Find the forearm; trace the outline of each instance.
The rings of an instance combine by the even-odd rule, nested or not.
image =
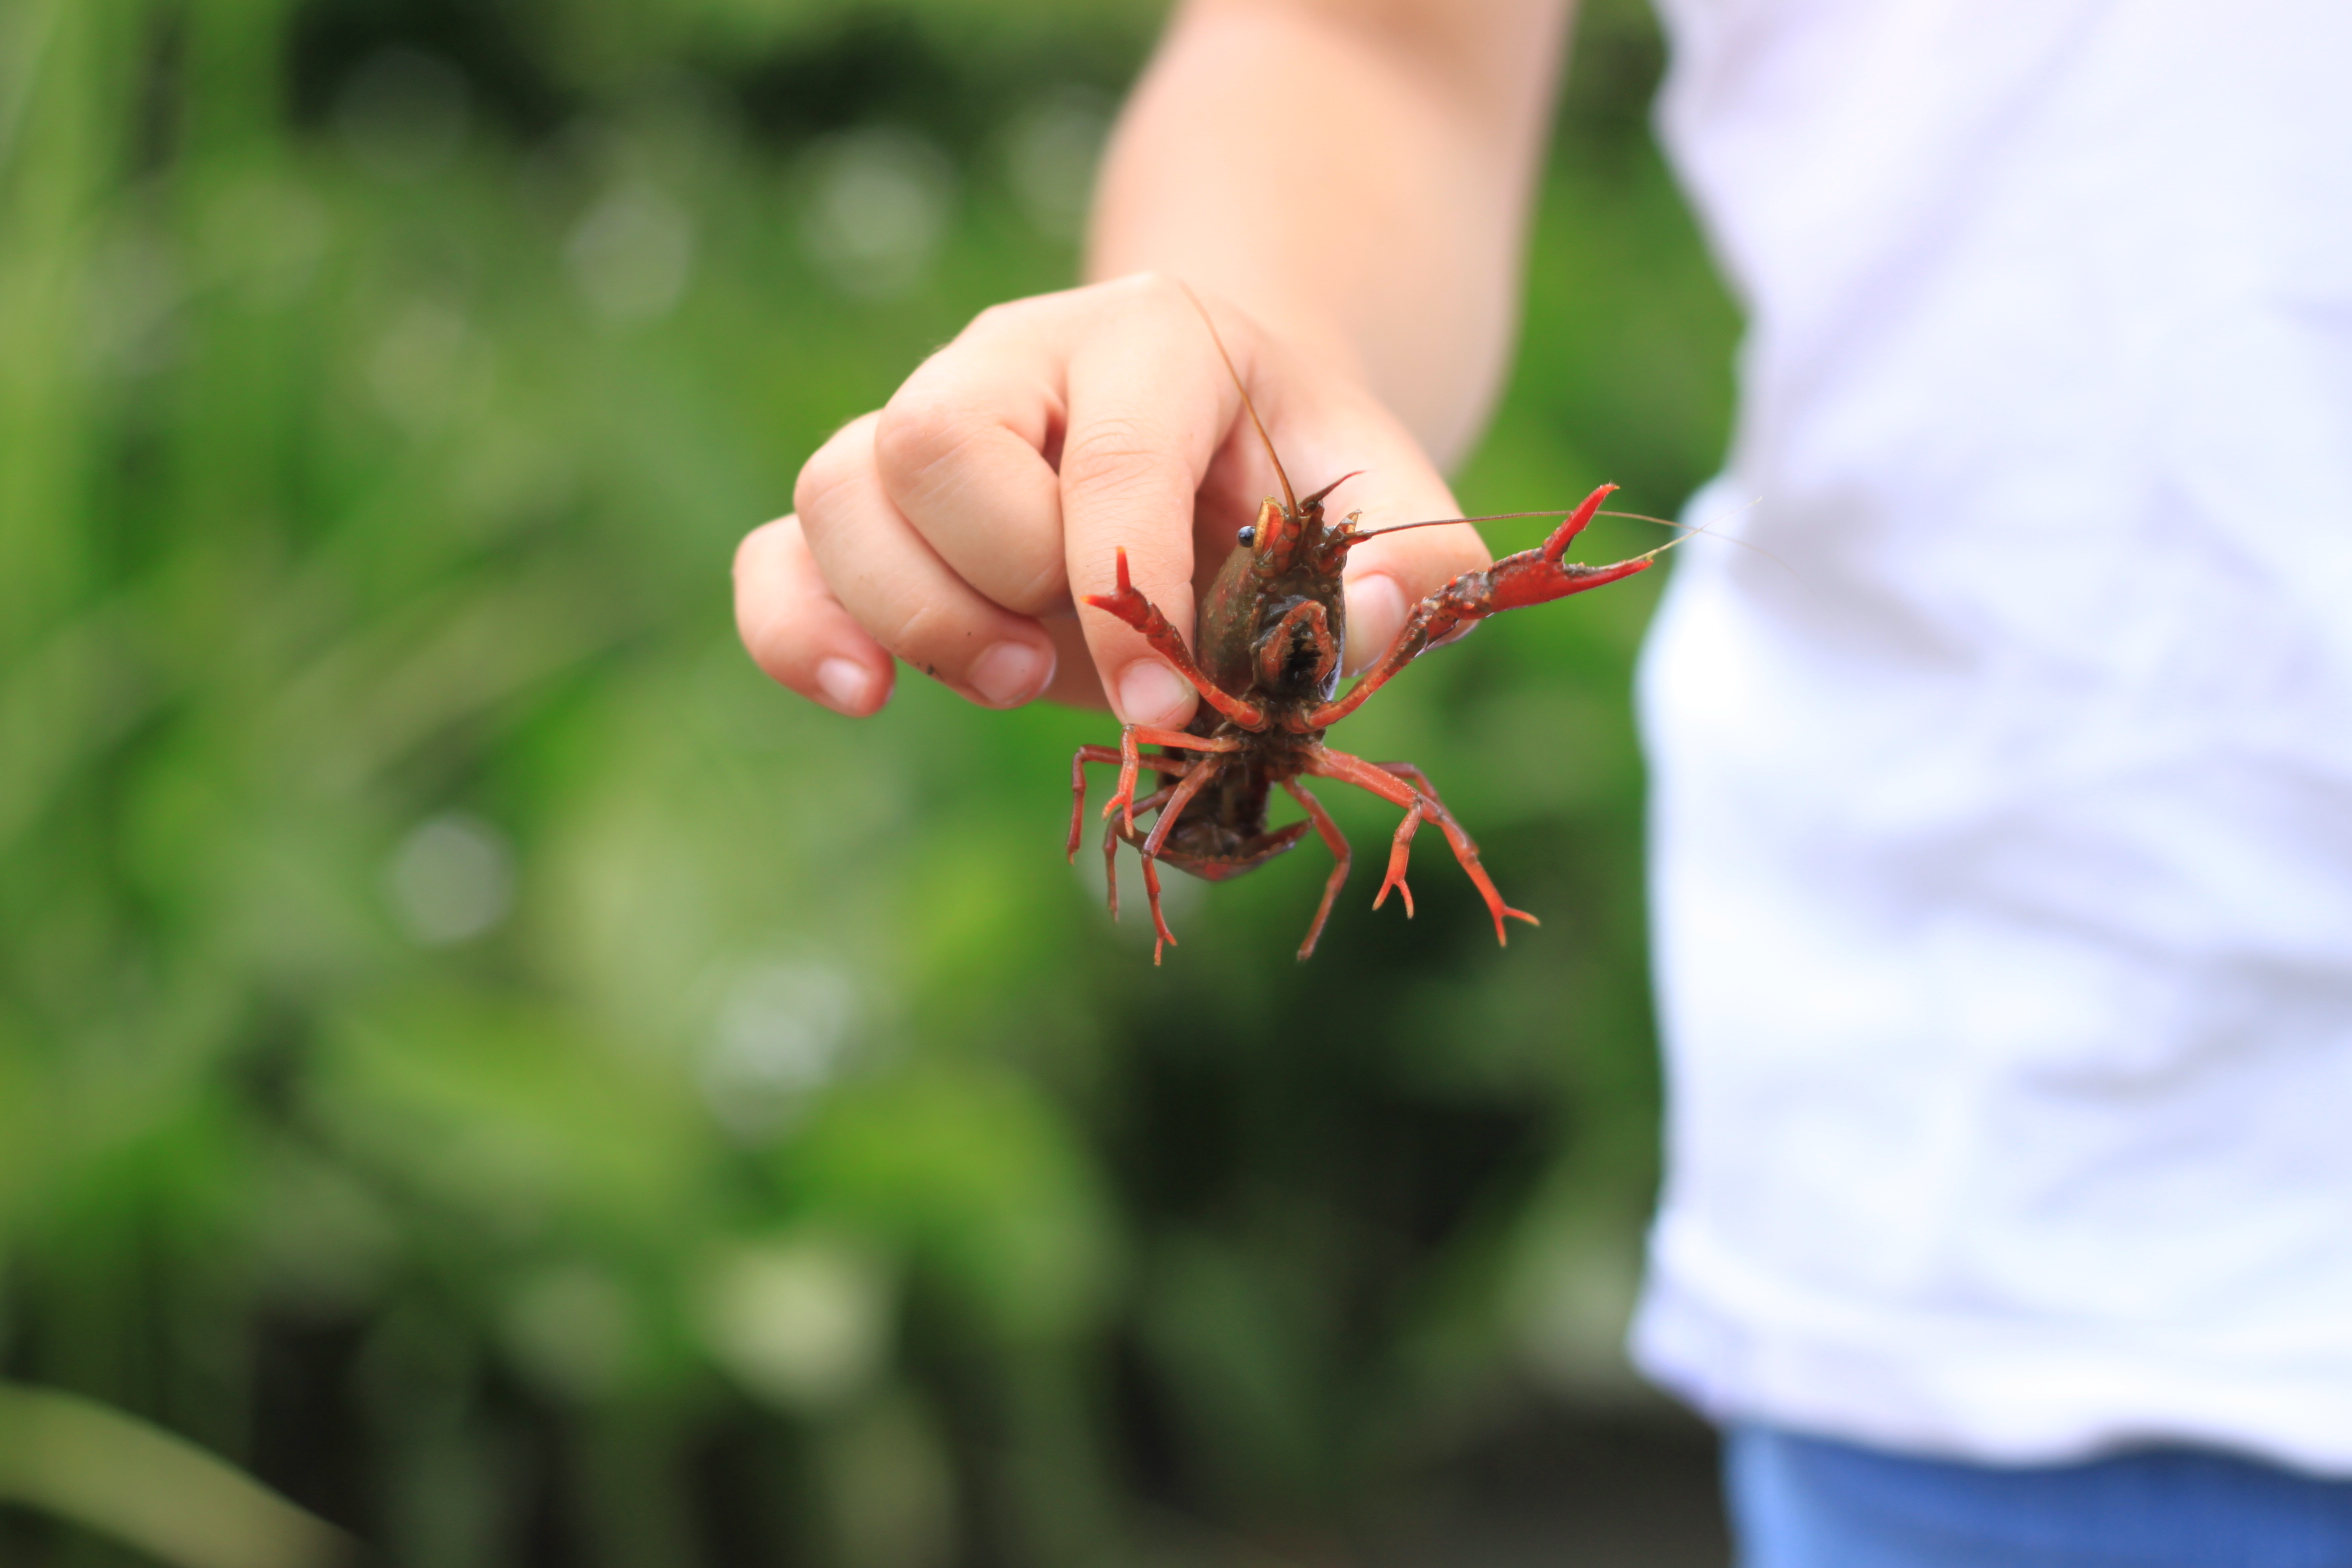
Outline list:
[[[1233,300],[1286,339],[1362,381],[1410,426],[1441,463],[1455,459],[1478,431],[1506,365],[1515,324],[1524,226],[1564,42],[1568,0],[1195,0],[1183,8],[1125,112],[1106,159],[1090,246],[1089,273],[1102,278],[1151,269],[1175,274]]]

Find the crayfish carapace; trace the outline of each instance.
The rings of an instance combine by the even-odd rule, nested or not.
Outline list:
[[[1374,909],[1395,889],[1414,908],[1405,877],[1412,838],[1424,820],[1437,824],[1483,898],[1506,945],[1506,918],[1536,923],[1535,916],[1507,906],[1481,863],[1475,843],[1445,808],[1422,770],[1408,763],[1375,763],[1325,747],[1321,737],[1421,653],[1491,614],[1555,600],[1630,576],[1648,567],[1660,551],[1599,567],[1562,561],[1563,551],[1594,517],[1614,485],[1595,488],[1541,546],[1460,576],[1415,606],[1394,641],[1343,696],[1336,696],[1344,636],[1342,569],[1352,546],[1395,529],[1361,530],[1355,513],[1332,523],[1323,502],[1344,478],[1298,499],[1207,309],[1195,298],[1280,483],[1283,496],[1263,502],[1254,525],[1243,528],[1199,608],[1198,660],[1165,616],[1132,586],[1124,549],[1116,555],[1117,591],[1082,599],[1133,626],[1204,701],[1185,730],[1126,724],[1118,747],[1083,746],[1072,759],[1073,808],[1068,848],[1073,861],[1081,841],[1087,764],[1119,764],[1117,788],[1102,813],[1111,913],[1118,916],[1116,849],[1121,840],[1138,847],[1155,930],[1155,964],[1174,941],[1162,914],[1157,864],[1163,861],[1208,881],[1220,881],[1254,869],[1297,844],[1312,826],[1337,860],[1297,958],[1310,957],[1351,866],[1349,843],[1301,778],[1308,775],[1352,783],[1404,808]],[[1307,819],[1269,831],[1265,809],[1277,785],[1301,804]],[[1155,774],[1156,788],[1137,799],[1139,774]],[[1146,835],[1135,827],[1137,813],[1158,813]]]

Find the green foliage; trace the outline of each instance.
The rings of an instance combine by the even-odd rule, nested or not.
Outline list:
[[[1218,1530],[1295,1543],[1345,1531],[1364,1489],[1529,1380],[1603,1389],[1652,1168],[1657,1094],[1643,984],[1639,777],[1625,693],[1650,581],[1501,622],[1419,667],[1347,728],[1349,748],[1427,765],[1514,899],[1546,920],[1498,953],[1461,878],[1425,844],[1417,921],[1371,911],[1361,870],[1310,967],[1289,958],[1325,872],[1311,849],[1231,886],[1178,889],[1169,964],[1101,912],[1099,857],[1062,865],[1068,753],[1111,732],[1098,714],[973,712],[910,672],[886,715],[852,725],[768,687],[733,642],[726,570],[739,534],[786,507],[798,461],[989,301],[1066,284],[1086,145],[1153,25],[1142,7],[762,0],[460,7],[25,2],[0,23],[0,918],[0,1370],[148,1416],[256,1472],[406,1562],[804,1560],[860,1565],[1219,1558]],[[1474,511],[1560,503],[1611,477],[1638,510],[1670,512],[1720,445],[1733,321],[1636,120],[1657,57],[1645,15],[1600,5],[1586,25],[1603,80],[1579,73],[1534,252],[1528,346],[1493,434],[1459,487]],[[1359,845],[1386,836],[1388,807],[1332,802]],[[17,1539],[97,1562],[98,1547],[16,1522]],[[1615,523],[1594,554],[1647,547],[1655,532]]]

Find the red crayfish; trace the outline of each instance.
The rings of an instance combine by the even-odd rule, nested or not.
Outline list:
[[[1541,546],[1463,574],[1415,606],[1393,642],[1343,696],[1336,696],[1344,636],[1342,569],[1352,546],[1396,529],[1361,530],[1355,512],[1334,523],[1325,517],[1324,500],[1350,475],[1298,499],[1221,338],[1216,342],[1282,489],[1281,499],[1265,499],[1254,524],[1244,527],[1199,607],[1198,660],[1160,610],[1132,586],[1124,549],[1116,554],[1117,591],[1083,598],[1135,628],[1204,701],[1185,730],[1127,724],[1116,747],[1083,745],[1073,758],[1069,856],[1080,848],[1088,764],[1118,764],[1118,787],[1103,810],[1110,909],[1117,916],[1116,850],[1122,840],[1137,847],[1155,929],[1155,964],[1176,940],[1162,916],[1157,864],[1162,861],[1211,882],[1253,870],[1298,843],[1312,826],[1337,860],[1297,957],[1310,958],[1351,865],[1350,844],[1301,778],[1308,775],[1351,783],[1404,808],[1374,909],[1395,889],[1413,913],[1406,873],[1412,838],[1424,820],[1437,824],[1492,914],[1499,942],[1507,944],[1506,918],[1538,923],[1533,915],[1507,906],[1481,863],[1476,844],[1449,813],[1422,770],[1406,762],[1375,763],[1325,747],[1321,737],[1420,654],[1489,615],[1593,589],[1646,569],[1661,551],[1598,567],[1561,560],[1616,486],[1603,483],[1582,501]],[[1307,819],[1269,831],[1265,809],[1277,785],[1300,803]],[[1156,788],[1137,799],[1139,774],[1155,774]],[[1148,834],[1137,831],[1136,814],[1155,812]],[[1490,519],[1441,519],[1408,527]]]

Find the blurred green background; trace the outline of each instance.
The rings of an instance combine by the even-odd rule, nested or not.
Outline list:
[[[1095,855],[1063,863],[1069,752],[1114,733],[1101,714],[972,711],[910,672],[885,715],[852,724],[770,687],[735,644],[726,569],[737,537],[785,508],[799,461],[989,301],[1068,285],[1095,145],[1160,18],[1142,0],[309,0],[13,0],[0,18],[0,1494],[0,1560],[97,1563],[301,1561],[306,1538],[237,1524],[234,1466],[405,1564],[1211,1564],[1377,1559],[1415,1485],[1539,1409],[1587,1415],[1640,1405],[1617,1348],[1657,1161],[1629,666],[1660,575],[1503,622],[1420,665],[1342,731],[1347,749],[1427,766],[1515,902],[1545,920],[1500,952],[1464,878],[1427,842],[1410,925],[1361,863],[1312,965],[1290,959],[1327,867],[1317,848],[1214,890],[1175,878],[1176,951],[1155,971],[1144,921],[1109,924]],[[1646,131],[1660,46],[1635,0],[1593,0],[1582,25],[1532,264],[1526,344],[1500,419],[1458,486],[1472,511],[1565,504],[1607,477],[1635,510],[1671,513],[1720,452],[1735,323]],[[1387,833],[1390,807],[1331,798],[1360,847]],[[1587,558],[1648,547],[1656,531],[1611,524]],[[1541,537],[1534,520],[1491,530],[1498,552]]]

